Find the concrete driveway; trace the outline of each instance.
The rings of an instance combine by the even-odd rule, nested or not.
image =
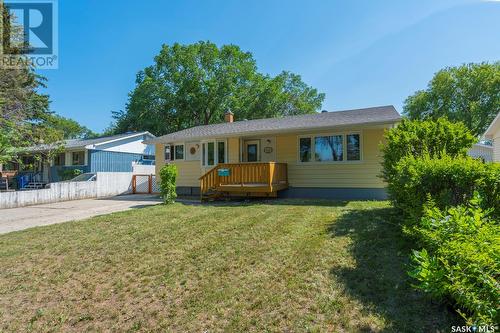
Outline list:
[[[140,208],[161,203],[161,199],[157,196],[135,194],[137,195],[126,195],[107,198],[92,199],[69,201],[25,207],[0,210],[0,234],[21,230],[33,227],[53,224],[76,220],[86,219],[91,217],[136,208]]]

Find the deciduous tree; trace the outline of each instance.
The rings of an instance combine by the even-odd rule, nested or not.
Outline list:
[[[427,89],[418,91],[406,99],[404,107],[404,114],[412,119],[437,119],[441,117],[445,117],[452,121],[461,121],[477,136],[482,135],[499,111],[500,101],[500,61],[492,64],[487,63],[471,64],[446,68],[437,72],[428,85]]]
[[[119,132],[134,130],[148,130],[156,135],[160,135],[194,126],[222,122],[224,111],[231,109],[235,114],[236,119],[249,119],[311,113],[321,108],[325,96],[303,82],[300,76],[286,71],[274,77],[259,73],[254,59],[251,53],[242,51],[238,46],[232,45],[217,46],[210,42],[200,42],[190,45],[175,44],[163,46],[153,65],[146,68],[137,75],[135,88],[129,95],[129,100],[125,111],[113,113],[116,120],[114,131]]]

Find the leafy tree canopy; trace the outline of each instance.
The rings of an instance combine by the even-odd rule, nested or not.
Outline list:
[[[38,92],[39,88],[44,87],[45,78],[36,74],[32,67],[16,68],[6,68],[0,63],[0,164],[15,160],[26,147],[41,143],[51,143],[56,142],[62,138],[61,133],[52,129],[48,124],[48,120],[51,116],[49,109],[49,97]],[[9,54],[22,55],[25,49],[25,45],[16,44],[11,46],[10,39],[10,34],[15,34],[20,27],[14,24],[15,19],[4,5],[0,2],[0,10],[2,17],[1,33],[3,50]]]
[[[93,135],[91,131],[72,120],[55,115],[49,110],[49,96],[38,91],[45,86],[46,79],[36,73],[32,67],[16,68],[5,68],[0,62],[0,164],[12,161],[19,161],[19,156],[26,152],[27,148],[39,144],[47,144],[52,148],[40,154],[39,158],[49,158],[61,149],[61,140],[65,138],[74,138]],[[23,55],[27,47],[21,43],[11,43],[10,34],[19,35],[16,31],[22,28],[14,24],[15,20],[6,7],[0,1],[0,12],[2,16],[0,33],[3,50],[10,54]]]
[[[164,45],[155,59],[155,64],[139,72],[136,79],[136,87],[129,95],[126,111],[114,112],[115,123],[114,132],[122,132],[134,130],[147,130],[157,135],[161,135],[193,126],[222,122],[225,110],[231,109],[235,114],[236,119],[251,119],[310,113],[320,109],[325,96],[303,82],[300,76],[286,71],[274,77],[259,73],[254,59],[251,53],[242,51],[237,45],[224,45],[219,48],[214,43],[202,41],[191,45],[183,45],[176,43],[172,46]]]
[[[79,124],[78,122],[72,119],[53,114],[48,120],[48,125],[52,128],[61,132],[64,139],[82,139],[93,138],[98,136],[98,134],[84,126]]]
[[[461,121],[477,136],[482,135],[499,111],[500,99],[500,61],[492,64],[487,63],[471,64],[446,68],[437,72],[428,85],[427,89],[419,91],[406,99],[403,113],[411,119],[437,119],[441,117],[445,117],[452,121]]]

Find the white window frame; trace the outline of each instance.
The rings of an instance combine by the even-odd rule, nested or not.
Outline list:
[[[165,144],[163,152],[165,162],[184,161],[186,156],[186,149],[185,142],[179,142],[177,143],[173,143]],[[183,146],[183,158],[181,159],[176,159],[175,152],[175,147],[178,146]],[[170,159],[166,159],[165,152],[168,145],[170,148]]]
[[[362,131],[344,131],[340,132],[330,132],[311,134],[298,135],[296,141],[297,145],[296,154],[296,159],[297,163],[302,164],[357,164],[363,162],[363,135]],[[316,161],[315,156],[315,137],[334,136],[338,136],[342,134],[343,148],[343,161]],[[347,136],[352,134],[358,134],[360,138],[360,160],[347,160]],[[311,160],[307,162],[302,162],[300,159],[300,138],[311,138]]]
[[[218,157],[218,143],[220,142],[224,142],[224,156],[225,162],[223,163],[228,163],[228,146],[227,139],[215,139],[211,140],[205,140],[201,141],[201,162],[200,160],[201,167],[206,168],[210,168],[215,166],[219,164]],[[204,162],[209,160],[208,159],[208,143],[213,143],[214,145],[214,165],[205,165]]]

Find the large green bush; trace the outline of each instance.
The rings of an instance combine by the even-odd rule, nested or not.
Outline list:
[[[431,157],[428,153],[418,158],[411,156],[405,157],[398,162],[394,168],[395,172],[388,186],[389,195],[395,206],[403,211],[406,220],[416,224],[421,218],[424,206],[429,197],[435,202],[437,207],[441,209],[466,203],[472,198],[475,191],[479,192],[483,198],[483,204],[485,208],[493,208],[493,215],[500,218],[500,164],[492,163],[486,163],[470,157],[454,157],[444,154],[438,157]]]
[[[423,249],[419,251],[414,251],[412,258],[413,268],[409,274],[418,281],[416,286],[420,289],[432,294],[436,298],[451,300],[459,308],[458,312],[464,317],[469,324],[495,324],[500,322],[500,313],[498,307],[500,303],[500,224],[492,219],[488,215],[481,207],[478,198],[474,198],[469,206],[459,206],[441,210],[432,205],[426,207],[424,216],[418,226],[414,228]]]
[[[58,175],[60,180],[63,181],[70,180],[78,176],[83,173],[83,171],[79,169],[60,169],[62,170],[58,170]]]
[[[464,124],[451,122],[443,118],[435,120],[429,120],[421,121],[415,120],[411,121],[406,119],[385,134],[385,143],[382,147],[383,159],[382,165],[383,167],[382,176],[387,183],[391,183],[392,179],[395,175],[395,168],[397,163],[403,158],[407,156],[412,156],[417,157],[427,154],[434,156],[440,154],[444,151],[451,156],[466,156],[467,151],[477,140],[471,133]]]
[[[165,164],[160,170],[160,189],[161,195],[163,199],[166,204],[173,203],[177,196],[176,191],[176,180],[178,173],[177,167],[173,164]]]

